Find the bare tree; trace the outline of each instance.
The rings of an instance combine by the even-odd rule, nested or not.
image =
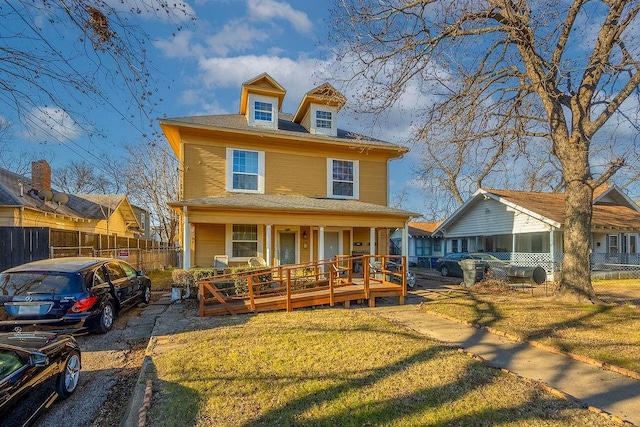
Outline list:
[[[157,233],[161,240],[171,246],[178,232],[179,220],[178,214],[168,206],[168,202],[177,198],[179,194],[179,185],[178,164],[174,156],[165,149],[163,144],[149,144],[126,148],[129,154],[124,172],[127,188],[132,201],[149,212],[151,217],[152,227]]]
[[[519,0],[336,0],[334,33],[338,56],[349,71],[345,82],[360,85],[359,98],[370,112],[380,112],[395,104],[409,88],[421,93],[431,101],[420,114],[425,120],[415,128],[415,137],[428,145],[449,143],[456,146],[451,155],[480,154],[481,171],[475,184],[479,185],[486,170],[503,167],[543,148],[563,174],[551,186],[563,185],[565,193],[564,256],[560,286],[561,296],[596,301],[590,278],[589,253],[593,192],[624,166],[628,148],[605,131],[607,123],[633,121],[638,112],[638,86],[640,82],[639,2],[623,0],[575,0],[566,2]],[[600,160],[595,171],[591,166],[596,152]],[[542,175],[535,173],[530,177],[536,180]],[[443,128],[451,130],[445,137]]]
[[[102,175],[101,171],[96,171],[94,167],[85,162],[76,161],[72,161],[65,167],[55,169],[52,175],[52,183],[57,190],[67,193],[72,194],[86,193],[91,194],[95,193],[104,194],[111,193],[112,185],[107,178]]]
[[[192,18],[191,11],[184,3],[164,0],[117,2],[106,0],[50,0],[46,1],[14,0],[0,4],[0,105],[4,106],[5,114],[12,112],[11,122],[18,123],[39,139],[62,141],[71,136],[83,133],[89,137],[107,136],[110,129],[99,129],[91,118],[91,111],[98,109],[104,114],[116,114],[144,135],[151,133],[154,123],[155,89],[156,81],[146,55],[149,37],[135,22],[142,15],[155,15],[179,29],[182,24]]]

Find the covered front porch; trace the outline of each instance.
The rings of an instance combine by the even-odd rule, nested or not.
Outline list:
[[[299,264],[331,259],[337,255],[361,256],[366,255],[388,255],[390,251],[390,230],[403,229],[402,255],[407,254],[407,222],[417,214],[393,208],[350,200],[317,199],[299,196],[234,195],[222,197],[184,201],[178,206],[173,206],[182,214],[181,240],[185,249],[183,260],[183,268],[212,266],[215,259],[224,259],[229,267],[246,266],[250,259],[259,258],[266,267]]]

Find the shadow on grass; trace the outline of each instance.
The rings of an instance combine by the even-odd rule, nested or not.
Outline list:
[[[423,420],[419,421],[420,425],[492,425],[501,421],[516,422],[534,418],[551,418],[558,420],[558,414],[548,408],[568,407],[569,403],[537,394],[530,400],[517,407],[494,408],[478,411],[472,407],[464,409],[451,409],[459,399],[495,381],[500,372],[486,367],[482,363],[473,362],[469,364],[467,370],[454,382],[438,387],[427,386],[395,398],[376,400],[353,406],[346,406],[336,412],[319,416],[305,415],[307,411],[320,408],[323,404],[343,399],[343,396],[358,392],[417,364],[433,359],[443,352],[451,352],[451,347],[437,346],[408,357],[397,363],[377,369],[362,378],[351,379],[290,401],[278,408],[265,413],[253,421],[243,424],[244,427],[272,426],[355,426],[384,425],[405,420],[411,426],[413,417],[430,417],[431,421]],[[299,382],[313,378],[298,378]],[[258,381],[268,381],[266,377]],[[547,408],[546,412],[538,408]],[[483,401],[479,406],[485,406]]]

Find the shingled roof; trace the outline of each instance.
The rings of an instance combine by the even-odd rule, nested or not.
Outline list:
[[[0,206],[13,207],[23,207],[64,216],[71,218],[96,220],[103,219],[112,215],[119,205],[126,200],[126,195],[94,195],[84,194],[68,195],[70,200],[65,204],[59,204],[55,202],[41,199],[32,188],[31,179],[4,169],[0,168]],[[52,193],[62,193],[54,189]]]
[[[399,216],[419,216],[419,214],[385,206],[352,200],[347,200],[316,198],[301,196],[279,195],[239,194],[234,195],[183,200],[170,203],[171,206],[177,207],[186,206],[190,207],[236,209],[251,210],[262,210],[266,209],[305,212],[317,212],[345,214],[350,213],[364,215],[369,214]]]
[[[169,125],[210,129],[226,129],[234,131],[240,131],[262,135],[286,136],[311,140],[318,142],[348,143],[352,145],[375,146],[388,149],[395,149],[401,152],[407,152],[408,148],[338,128],[337,137],[316,134],[312,134],[300,124],[294,122],[292,114],[280,113],[278,117],[278,129],[260,128],[249,126],[245,115],[238,114],[192,116],[162,119],[159,123]]]
[[[565,223],[565,193],[553,193],[518,191],[508,190],[487,189],[483,192],[495,196],[503,201],[508,202],[549,219],[561,225]],[[621,229],[640,228],[640,213],[636,205],[614,204],[599,200],[604,194],[614,191],[621,193],[617,187],[603,187],[594,192],[594,200],[592,222],[592,228],[617,228]]]

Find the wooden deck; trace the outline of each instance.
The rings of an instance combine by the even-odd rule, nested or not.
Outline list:
[[[259,269],[210,277],[199,282],[199,316],[252,313],[268,311],[284,310],[291,311],[297,308],[343,303],[345,307],[349,307],[351,301],[368,300],[370,307],[375,306],[375,299],[381,297],[398,297],[399,304],[403,304],[406,293],[406,258],[399,256],[380,256],[367,255],[358,257],[338,256],[334,259],[312,263]],[[358,273],[354,273],[354,265],[361,266]]]

